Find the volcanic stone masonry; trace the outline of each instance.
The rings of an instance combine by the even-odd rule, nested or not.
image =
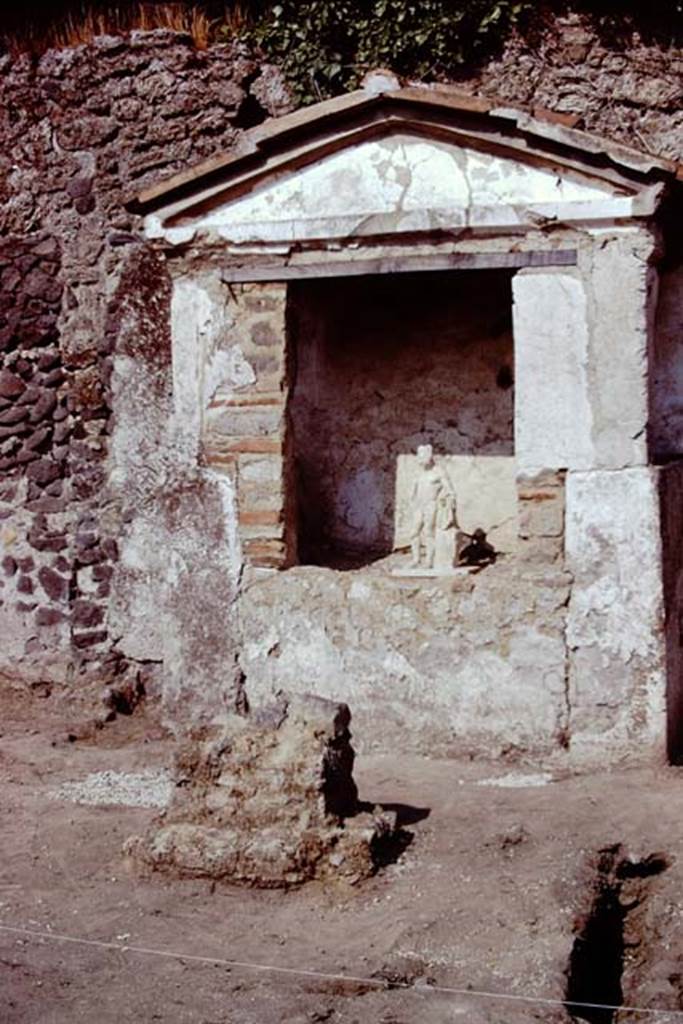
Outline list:
[[[108,627],[108,601],[122,510],[112,507],[105,485],[105,468],[112,425],[110,396],[111,357],[132,300],[131,274],[144,291],[144,277],[137,253],[143,246],[124,204],[134,188],[166,170],[171,171],[236,141],[242,129],[266,116],[288,110],[288,96],[276,69],[255,61],[238,46],[217,46],[204,53],[194,50],[188,37],[168,32],[133,33],[129,39],[102,37],[89,46],[48,52],[37,61],[28,56],[0,58],[1,213],[0,380],[0,631],[3,637],[0,672],[39,685],[64,683],[73,678],[114,683],[117,690],[139,691],[149,681],[154,665],[124,660]]]

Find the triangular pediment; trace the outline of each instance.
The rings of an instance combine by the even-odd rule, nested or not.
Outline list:
[[[139,207],[148,209],[147,232],[176,243],[203,236],[239,243],[263,244],[461,229],[524,228],[551,221],[570,222],[623,219],[650,212],[665,177],[672,175],[667,165],[617,147],[603,153],[590,136],[550,124],[534,135],[526,122],[513,121],[510,112],[461,109],[411,96],[418,90],[401,90],[386,97],[346,98],[333,109],[299,112],[255,131],[241,152],[212,161],[139,198]]]

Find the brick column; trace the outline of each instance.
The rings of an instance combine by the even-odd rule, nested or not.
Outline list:
[[[209,405],[204,432],[203,459],[208,466],[227,469],[234,475],[238,507],[238,528],[245,560],[256,567],[283,568],[296,560],[296,531],[292,474],[291,441],[286,407],[289,387],[285,321],[286,285],[269,283],[232,286],[230,337],[253,372],[253,381],[227,393],[216,392]]]

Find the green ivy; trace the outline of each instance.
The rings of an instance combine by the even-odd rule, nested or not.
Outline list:
[[[535,0],[368,0],[282,0],[273,4],[263,4],[256,12],[246,33],[250,42],[259,46],[267,58],[281,66],[299,103],[308,103],[355,88],[366,71],[376,67],[385,67],[412,79],[438,80],[452,78],[464,64],[471,63],[492,50],[524,14],[533,10]]]

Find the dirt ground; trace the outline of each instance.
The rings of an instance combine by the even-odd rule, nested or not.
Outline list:
[[[395,755],[359,757],[355,774],[362,799],[400,807],[400,819],[413,838],[398,860],[361,885],[306,886],[294,891],[258,891],[199,881],[137,878],[126,869],[121,852],[125,838],[141,831],[157,812],[146,807],[80,805],[58,797],[58,787],[104,770],[133,773],[170,764],[172,745],[149,714],[118,719],[94,735],[75,738],[67,702],[4,687],[0,692],[0,777],[2,781],[0,888],[0,1023],[5,1024],[187,1024],[306,1024],[311,1022],[401,1024],[561,1022],[572,1019],[560,1003],[565,998],[570,958],[574,947],[573,999],[616,991],[626,1005],[670,1012],[580,1011],[594,1023],[683,1020],[683,841],[679,824],[683,814],[683,775],[671,768],[545,778],[529,765],[420,759]],[[604,987],[616,968],[616,990]]]

